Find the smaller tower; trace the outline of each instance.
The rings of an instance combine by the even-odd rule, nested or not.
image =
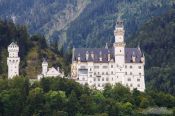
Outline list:
[[[46,76],[48,69],[48,62],[44,59],[42,63],[42,73],[45,77]]]
[[[19,69],[20,57],[18,56],[19,48],[17,44],[13,42],[8,46],[8,50],[9,56],[7,59],[8,71],[8,79],[12,79],[14,77],[19,75]]]

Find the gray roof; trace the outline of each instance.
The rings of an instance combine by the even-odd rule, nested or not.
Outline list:
[[[99,63],[97,62],[106,63],[110,62],[108,60],[108,54],[110,54],[111,61],[112,60],[116,61],[115,60],[114,55],[114,49],[98,48],[74,48],[73,53],[74,51],[73,56],[72,60],[74,61],[77,61],[78,59],[78,57],[80,57],[80,61],[83,62],[92,62]],[[127,63],[131,63],[132,61],[132,56],[135,56],[136,58],[136,63],[140,63],[141,61],[142,54],[139,48],[125,48],[125,62]],[[88,59],[86,59],[86,53],[90,54],[89,55]],[[94,56],[94,60],[91,55],[93,52]],[[102,61],[99,60],[101,56],[102,60]]]
[[[11,47],[18,47],[18,45],[14,42],[13,42],[8,46]]]

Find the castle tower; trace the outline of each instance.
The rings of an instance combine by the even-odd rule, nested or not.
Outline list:
[[[45,77],[46,76],[48,69],[48,64],[46,60],[44,59],[42,63],[42,73]]]
[[[114,46],[115,56],[115,61],[119,62],[120,64],[124,64],[125,62],[125,47],[124,36],[125,32],[123,24],[123,21],[121,20],[117,20],[116,25],[114,32],[115,40]]]
[[[115,75],[118,80],[118,82],[124,84],[125,82],[124,83],[125,69],[125,47],[124,36],[125,32],[123,22],[122,20],[117,20],[116,25],[114,32],[115,39],[114,48],[115,59],[116,69]]]
[[[18,56],[19,48],[17,44],[13,42],[8,46],[8,50],[9,56],[7,59],[8,71],[8,79],[12,79],[14,77],[19,75],[19,69],[20,57]]]

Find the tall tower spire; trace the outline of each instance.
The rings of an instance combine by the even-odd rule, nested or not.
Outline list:
[[[125,53],[124,49],[125,51],[124,47],[125,49],[124,35],[125,33],[123,21],[120,19],[118,19],[116,23],[115,30],[114,31],[115,41],[114,45],[115,55],[115,61],[120,61],[121,65],[122,64],[125,62],[124,58],[125,60],[124,56],[125,58]]]
[[[19,75],[19,69],[20,57],[18,55],[19,49],[18,45],[14,42],[12,42],[8,47],[9,57],[7,58],[8,72],[8,79],[12,79],[14,77]]]

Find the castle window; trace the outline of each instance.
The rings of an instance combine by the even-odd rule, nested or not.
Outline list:
[[[140,82],[140,79],[137,79],[138,82]]]
[[[121,50],[120,51],[121,53]]]
[[[141,76],[141,73],[138,74]]]
[[[132,69],[132,66],[129,67]]]
[[[109,78],[106,78],[106,81],[109,81]]]
[[[100,81],[100,78],[98,78],[98,81]]]
[[[138,84],[137,87],[140,87],[140,84]]]
[[[90,67],[90,72],[92,70]]]
[[[96,72],[94,72],[94,75],[96,75]]]
[[[113,65],[111,65],[111,68],[113,68]]]
[[[111,71],[111,74],[113,74],[113,71]]]
[[[102,78],[102,81],[104,81],[104,78]]]
[[[130,84],[130,88],[131,87],[134,85]]]
[[[98,84],[98,87],[100,87],[100,84]]]
[[[86,78],[83,78],[83,82],[85,79]]]
[[[127,65],[125,65],[125,68],[127,68]]]
[[[79,69],[79,74],[88,74],[88,70],[86,69]]]
[[[131,81],[131,78],[128,78],[128,81]]]
[[[89,76],[92,77],[92,75]]]
[[[108,75],[108,72],[106,72],[106,75]]]
[[[141,69],[141,66],[137,67],[140,69]]]
[[[126,85],[128,88],[128,83]]]
[[[127,75],[127,72],[125,72],[125,75]]]
[[[94,66],[95,69],[99,69],[99,66]]]
[[[113,82],[113,77],[112,80]]]
[[[102,75],[104,75],[104,72],[102,72]]]
[[[104,70],[105,69],[109,68],[107,66],[103,66]]]
[[[132,75],[132,72],[130,72],[130,75]]]
[[[81,69],[85,69],[85,66],[81,66]]]
[[[95,81],[96,81],[95,77],[94,80]]]

